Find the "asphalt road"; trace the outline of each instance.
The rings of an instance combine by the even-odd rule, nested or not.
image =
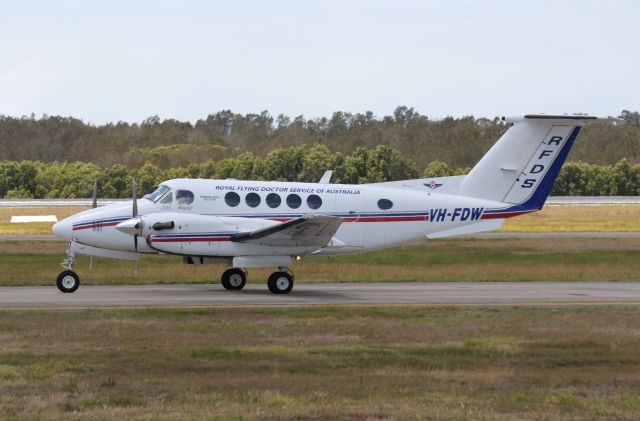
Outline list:
[[[216,306],[255,306],[302,305],[421,305],[593,305],[640,305],[640,282],[500,282],[484,283],[452,282],[448,283],[385,283],[349,284],[321,283],[296,285],[292,293],[288,295],[273,295],[261,284],[248,284],[243,291],[232,292],[224,290],[220,285],[172,285],[82,286],[74,294],[64,294],[58,291],[55,286],[31,287],[0,287],[0,309],[54,308],[67,309],[118,307],[156,307],[179,306],[189,307]]]

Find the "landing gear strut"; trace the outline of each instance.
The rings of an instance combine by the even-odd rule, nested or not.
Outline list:
[[[245,271],[239,268],[230,268],[223,273],[221,277],[221,283],[225,289],[230,290],[239,290],[243,289],[246,283],[246,279],[247,275]]]
[[[293,287],[294,281],[294,275],[285,270],[287,269],[280,267],[280,271],[272,273],[269,277],[267,284],[270,291],[275,294],[286,294],[290,293]]]
[[[63,261],[61,265],[65,270],[58,275],[56,284],[59,290],[64,293],[72,293],[76,291],[80,285],[80,281],[79,277],[72,269],[73,265],[75,262],[75,255],[72,242],[69,242],[66,259]]]

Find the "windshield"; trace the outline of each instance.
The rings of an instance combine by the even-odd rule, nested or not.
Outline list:
[[[148,199],[155,203],[161,197],[169,190],[169,187],[165,185],[161,185],[156,188],[150,193],[144,196],[144,198]]]

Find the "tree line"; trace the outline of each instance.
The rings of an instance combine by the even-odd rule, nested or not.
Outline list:
[[[473,166],[507,128],[499,118],[451,117],[433,120],[406,106],[398,106],[391,115],[378,117],[369,111],[363,113],[335,112],[329,117],[307,119],[302,115],[291,117],[283,115],[273,116],[268,112],[241,114],[223,110],[192,123],[152,116],[139,123],[122,122],[94,125],[72,117],[50,116],[0,117],[0,160],[20,161],[25,160],[48,162],[91,162],[105,169],[119,163],[129,167],[138,167],[149,161],[163,169],[237,156],[246,152],[262,156],[277,148],[323,145],[346,156],[362,147],[371,149],[378,145],[385,145],[412,159],[420,169],[433,161],[441,161],[454,168]],[[626,124],[595,123],[585,127],[570,156],[570,160],[599,164],[613,164],[626,157],[631,163],[640,162],[640,113],[623,110],[619,116]]]
[[[334,171],[332,182],[339,183],[357,184],[400,180],[424,177],[428,178],[466,174],[470,167],[453,167],[442,161],[431,161],[420,171],[416,162],[407,158],[398,150],[385,145],[379,145],[372,148],[358,147],[348,155],[333,151],[323,145],[301,146],[276,149],[262,156],[247,152],[174,167],[164,167],[149,160],[133,168],[119,163],[106,167],[84,162],[0,161],[0,198],[87,198],[92,196],[93,180],[98,179],[98,196],[104,198],[130,198],[132,187],[132,180],[136,180],[138,191],[147,192],[162,181],[175,178],[237,179],[295,181],[317,182],[327,168]],[[640,195],[640,164],[632,164],[624,159],[610,165],[602,165],[579,162],[569,162],[564,165],[552,193],[556,195]],[[144,152],[153,158],[153,150]]]

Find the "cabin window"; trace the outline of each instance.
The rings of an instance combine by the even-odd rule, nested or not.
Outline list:
[[[256,193],[253,193],[253,192],[246,195],[245,200],[246,204],[251,207],[256,207],[260,204],[261,200],[260,196]]]
[[[176,193],[176,204],[181,205],[186,205],[191,204],[194,200],[194,193],[188,190],[177,190]]]
[[[172,192],[168,192],[162,199],[160,202],[162,204],[171,204],[173,199],[172,198]]]
[[[228,192],[225,196],[224,198],[227,205],[231,207],[235,207],[239,205],[240,201],[240,197],[237,193],[233,192]]]
[[[307,197],[307,205],[312,209],[319,209],[322,204],[322,199],[317,195],[313,194]]]
[[[286,202],[289,207],[295,209],[299,208],[301,205],[302,201],[299,195],[295,194],[289,194],[286,199]]]
[[[152,192],[144,196],[144,198],[148,199],[155,203],[161,197],[169,190],[169,187],[165,185],[161,185],[157,187],[152,191]]]
[[[280,206],[281,202],[281,198],[278,194],[274,193],[269,193],[266,197],[266,201],[267,205],[271,208],[276,208]]]
[[[380,199],[377,204],[380,209],[383,210],[387,210],[392,208],[393,207],[393,203],[391,200],[387,199]]]

